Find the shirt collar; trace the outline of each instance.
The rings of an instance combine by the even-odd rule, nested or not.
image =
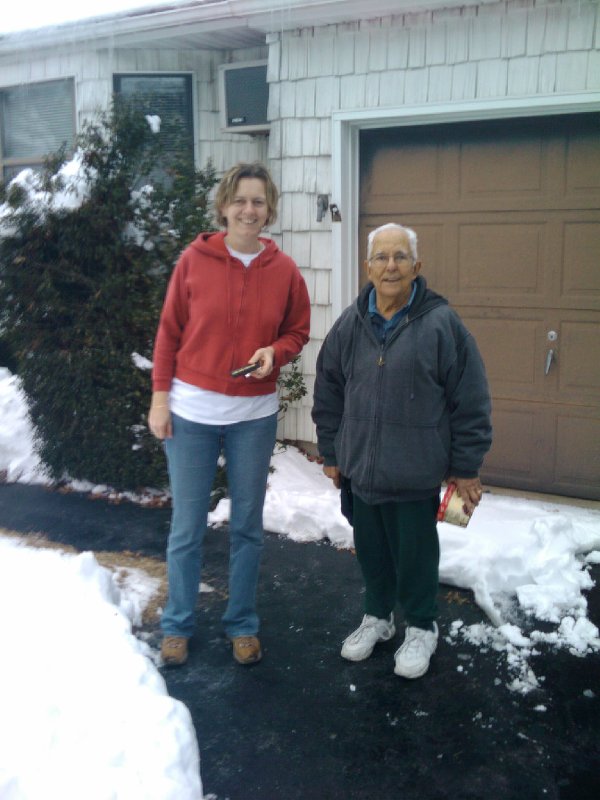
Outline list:
[[[368,304],[368,311],[371,316],[376,315],[388,322],[390,322],[400,316],[406,315],[414,299],[416,292],[416,282],[412,280],[412,287],[411,294],[406,304],[394,314],[389,321],[384,318],[377,309],[376,300],[376,290],[374,286],[369,293]]]

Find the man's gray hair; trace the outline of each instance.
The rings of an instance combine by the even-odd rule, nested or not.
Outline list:
[[[368,236],[367,259],[370,259],[372,254],[374,239],[379,233],[386,230],[395,229],[404,232],[407,236],[412,257],[414,262],[418,261],[417,246],[417,234],[412,229],[397,223],[387,223],[371,231]]]

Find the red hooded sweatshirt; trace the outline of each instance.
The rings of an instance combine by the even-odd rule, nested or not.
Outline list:
[[[203,389],[235,396],[257,396],[275,392],[279,368],[298,354],[309,339],[310,321],[310,301],[305,283],[294,261],[282,252],[272,240],[260,238],[264,248],[248,268],[230,254],[224,242],[225,233],[202,233],[181,255],[172,274],[164,302],[154,347],[152,380],[154,391],[169,391],[173,377]],[[231,378],[230,371],[247,363],[258,347],[273,346],[275,353],[273,373],[263,380]]]

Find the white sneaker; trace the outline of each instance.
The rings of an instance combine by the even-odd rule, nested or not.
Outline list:
[[[407,626],[404,643],[395,653],[395,674],[410,679],[419,678],[427,672],[430,663],[430,659],[437,647],[439,633],[438,626],[434,622],[434,631],[428,631],[415,627]]]
[[[365,614],[360,626],[344,640],[341,652],[343,658],[353,661],[362,661],[370,656],[376,644],[391,639],[395,633],[393,612],[387,620]]]

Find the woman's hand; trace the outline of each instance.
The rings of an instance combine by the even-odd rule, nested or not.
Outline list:
[[[273,370],[274,364],[274,348],[270,346],[257,349],[250,359],[248,363],[255,363],[260,362],[261,365],[259,369],[252,373],[251,372],[249,377],[260,380],[270,375]]]
[[[466,513],[471,515],[474,510],[479,503],[483,492],[479,477],[473,478],[466,478],[448,477],[447,484],[452,483],[456,485],[458,494],[463,501]]]
[[[148,425],[150,430],[155,437],[161,440],[168,438],[172,438],[173,433],[171,415],[168,402],[168,392],[155,392],[153,395],[150,408],[148,415]]]

